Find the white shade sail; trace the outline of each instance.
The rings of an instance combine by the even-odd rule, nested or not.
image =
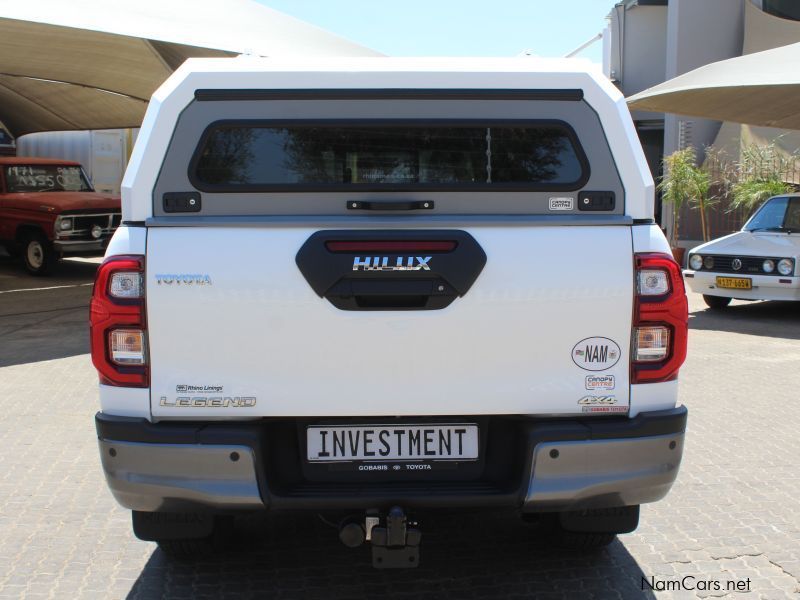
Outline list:
[[[788,129],[800,129],[800,43],[708,64],[629,97],[627,101],[630,109],[658,112],[665,112],[747,124]]]
[[[250,0],[69,0],[0,0],[0,119],[15,136],[38,131],[139,127],[151,94],[186,58],[232,56],[243,53],[267,56],[377,56],[376,52]]]

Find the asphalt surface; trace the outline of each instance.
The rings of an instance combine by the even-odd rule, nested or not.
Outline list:
[[[337,541],[336,531],[314,516],[250,517],[237,523],[238,543],[228,553],[198,561],[170,561],[153,545],[133,538],[128,513],[116,505],[101,476],[92,416],[97,409],[96,376],[89,360],[86,325],[94,264],[70,261],[53,279],[29,278],[9,259],[0,259],[0,390],[5,408],[0,415],[0,598],[562,598],[647,598],[727,596],[738,598],[797,598],[800,594],[800,413],[796,381],[800,359],[800,305],[785,303],[736,303],[720,314],[707,311],[698,296],[690,296],[691,324],[689,358],[681,374],[681,399],[691,410],[684,461],[677,483],[666,500],[642,507],[640,527],[595,555],[555,550],[512,514],[436,514],[425,520],[421,568],[404,571],[373,571],[367,548],[347,549]],[[725,592],[729,580],[747,592]]]

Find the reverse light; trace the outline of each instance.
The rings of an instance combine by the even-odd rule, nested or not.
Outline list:
[[[690,256],[689,263],[690,268],[694,270],[700,270],[703,265],[703,256],[696,254]]]
[[[144,256],[126,255],[109,257],[98,268],[92,295],[90,315],[90,340],[92,360],[98,372],[102,384],[126,387],[149,387],[149,375],[143,282],[144,268]]]
[[[111,277],[109,291],[110,295],[116,298],[143,298],[143,274],[138,272],[123,271],[113,273]]]
[[[667,272],[659,269],[655,270],[644,270],[638,271],[638,292],[640,296],[660,296],[670,292],[670,286]]]
[[[788,276],[792,274],[794,270],[794,264],[792,260],[784,258],[779,261],[777,267],[778,271],[781,275]]]
[[[767,273],[771,273],[773,272],[775,268],[775,264],[773,260],[767,259],[762,263],[762,267],[763,271]]]
[[[675,379],[685,359],[688,333],[688,305],[680,267],[671,255],[659,253],[643,253],[635,255],[637,292],[635,301],[631,350],[631,382],[637,384],[663,382]]]

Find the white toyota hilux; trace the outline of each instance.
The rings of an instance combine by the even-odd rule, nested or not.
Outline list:
[[[132,511],[135,535],[169,551],[192,553],[209,548],[237,513],[303,510],[340,519],[339,536],[350,547],[369,542],[376,567],[416,566],[425,516],[433,509],[513,509],[562,541],[584,547],[601,546],[638,525],[639,504],[661,500],[677,477],[688,411],[678,403],[678,373],[686,355],[687,305],[681,273],[653,216],[653,183],[623,97],[608,80],[571,62],[521,59],[337,59],[296,62],[243,58],[189,60],[153,95],[123,183],[123,220],[98,270],[91,306],[92,357],[100,376],[100,410],[95,419],[103,469],[117,502]]]

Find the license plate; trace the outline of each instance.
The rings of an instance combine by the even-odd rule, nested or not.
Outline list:
[[[749,278],[721,277],[716,277],[716,284],[718,288],[737,289],[744,289],[748,290],[752,289],[752,280]]]
[[[477,460],[479,452],[478,429],[477,424],[438,424],[385,425],[323,426],[308,426],[307,431],[307,458],[309,462],[356,461],[437,460]]]

